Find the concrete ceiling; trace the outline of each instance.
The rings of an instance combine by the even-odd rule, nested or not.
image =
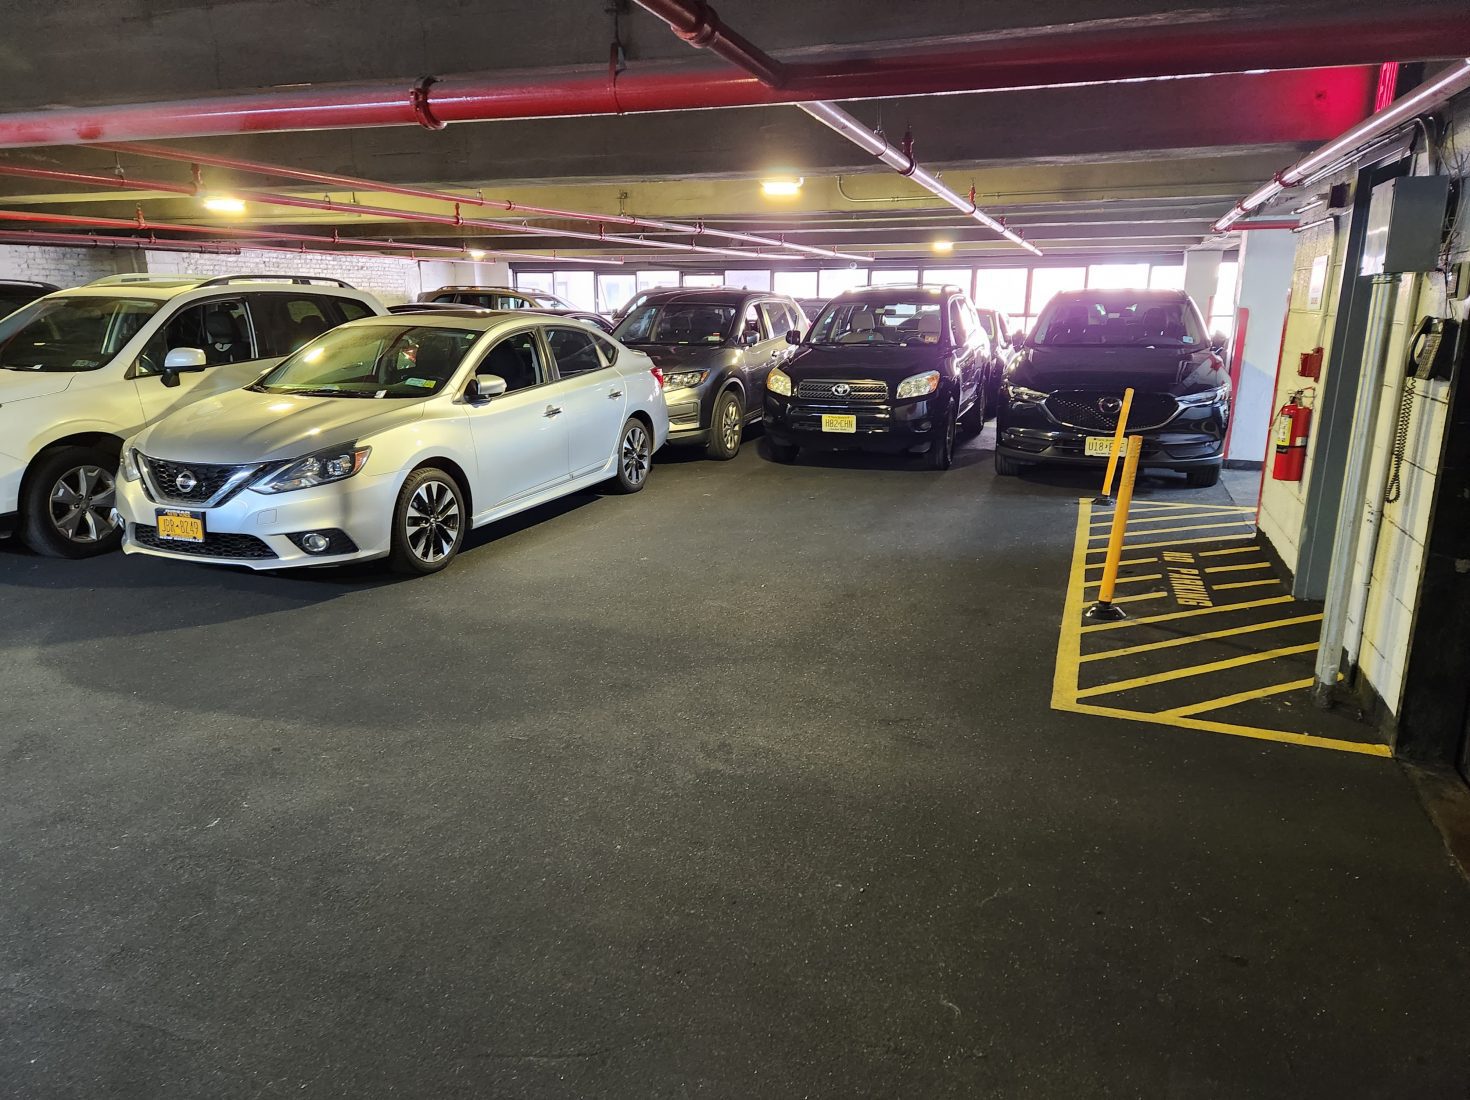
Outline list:
[[[560,208],[697,221],[724,228],[781,233],[803,243],[894,257],[925,255],[936,236],[955,240],[958,253],[1001,257],[1016,252],[792,107],[755,107],[638,115],[463,123],[435,132],[412,127],[266,134],[172,142],[173,147]],[[1205,239],[1209,224],[1246,191],[1368,113],[1379,74],[1374,65],[860,101],[846,107],[894,140],[911,127],[917,158],[961,193],[975,186],[978,201],[1052,255],[1177,251]],[[11,109],[185,98],[240,88],[505,68],[546,70],[606,61],[615,21],[606,0],[564,0],[544,4],[395,0],[215,0],[209,3],[119,0],[102,9],[82,0],[54,0],[0,41],[0,103]],[[1150,0],[1004,0],[992,3],[724,0],[723,19],[771,52],[878,44],[921,36],[985,34],[1089,21],[1209,21],[1225,10],[1269,22],[1374,9],[1360,0],[1292,5],[1248,0],[1227,9],[1178,9]],[[245,216],[214,223],[532,250],[615,253],[556,235],[573,224],[531,218],[535,236],[462,232],[355,215],[251,206]],[[213,224],[193,198],[0,178],[0,209],[93,216]],[[81,146],[8,150],[0,163],[188,183],[188,166]],[[213,192],[246,186],[388,207],[445,212],[446,206],[382,193],[329,191],[206,168],[203,182]],[[661,22],[637,9],[615,16],[630,64],[691,53]],[[762,196],[756,181],[779,170],[807,180],[799,198],[776,201]]]

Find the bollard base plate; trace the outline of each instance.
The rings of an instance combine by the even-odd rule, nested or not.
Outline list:
[[[1115,500],[1111,496],[1100,495],[1092,499],[1092,503],[1096,506],[1109,507],[1115,506]]]
[[[1127,618],[1126,612],[1114,604],[1097,601],[1083,614],[1086,619],[1097,621],[1119,621]]]

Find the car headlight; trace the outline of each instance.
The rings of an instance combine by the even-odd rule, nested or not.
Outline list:
[[[282,493],[339,481],[352,477],[362,468],[372,448],[350,446],[320,451],[290,462],[283,467],[268,473],[252,487],[255,491],[266,493]]]
[[[1006,387],[1006,393],[1009,400],[1013,403],[1040,403],[1046,400],[1048,393],[1008,383]]]
[[[793,386],[791,378],[780,367],[774,367],[768,374],[766,384],[768,391],[783,396],[791,396],[793,392]]]
[[[900,382],[896,392],[896,399],[920,397],[933,393],[938,389],[941,377],[939,371],[930,371],[909,377]]]
[[[141,471],[136,450],[132,446],[125,445],[121,453],[120,471],[126,481],[135,482],[141,479]]]
[[[1180,396],[1176,399],[1180,405],[1194,407],[1222,404],[1228,400],[1230,393],[1230,385],[1223,385],[1213,390],[1202,391],[1198,393]]]
[[[669,389],[678,388],[690,388],[700,385],[708,376],[709,372],[704,370],[677,372],[665,375],[665,387]]]

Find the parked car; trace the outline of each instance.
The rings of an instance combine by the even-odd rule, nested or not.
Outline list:
[[[967,296],[955,287],[884,286],[852,290],[831,300],[803,339],[795,332],[788,338],[801,347],[785,365],[772,371],[767,381],[764,420],[772,454],[779,462],[793,462],[801,449],[857,449],[885,453],[925,450],[933,468],[950,468],[959,427],[978,432],[984,425],[987,376],[993,362],[990,344]]]
[[[664,370],[670,423],[669,443],[679,445],[703,445],[709,458],[731,459],[739,452],[746,424],[760,420],[767,373],[791,355],[787,332],[804,328],[807,321],[793,299],[769,293],[730,288],[652,290],[617,326],[614,333],[620,341],[644,352]]]
[[[547,308],[561,310],[577,310],[573,304],[553,294],[542,292],[492,286],[446,286],[420,295],[420,303],[439,303],[502,310]]]
[[[265,275],[169,278],[122,274],[39,298],[0,322],[0,535],[17,533],[38,553],[76,559],[116,548],[121,535],[109,520],[114,501],[114,481],[122,440],[142,427],[199,398],[246,384],[316,336],[345,321],[384,312],[379,301],[337,280]]]
[[[316,338],[247,387],[213,396],[160,420],[125,443],[117,492],[125,552],[270,569],[386,558],[395,571],[426,575],[454,559],[470,529],[607,480],[625,494],[645,485],[652,455],[669,431],[660,373],[646,356],[581,323],[531,313],[467,310],[364,318]]]
[[[50,283],[35,281],[0,279],[0,319],[40,297],[62,289]]]
[[[1019,331],[1011,329],[1008,316],[997,310],[977,306],[976,311],[982,328],[990,341],[994,363],[990,376],[990,385],[987,391],[987,417],[994,417],[998,412],[1000,397],[1000,388],[1003,382],[1005,372],[1016,355],[1023,339]]]
[[[534,312],[550,315],[567,317],[593,325],[606,333],[611,334],[614,327],[611,321],[599,314],[583,310],[546,308],[537,307]],[[431,312],[441,310],[461,310],[480,307],[467,307],[457,303],[445,302],[419,302],[389,306],[388,312],[394,314]]]
[[[827,299],[805,298],[796,299],[797,303],[805,315],[809,319],[818,317],[827,303]]]
[[[998,418],[996,468],[1000,475],[1015,475],[1030,464],[1104,465],[1110,439],[1115,432],[1126,387],[1135,390],[1127,431],[1145,438],[1139,465],[1185,472],[1191,487],[1207,487],[1218,481],[1230,411],[1231,386],[1224,360],[1209,339],[1198,309],[1183,291],[1101,290],[1060,293],[1042,310],[1034,330],[1008,371]]]

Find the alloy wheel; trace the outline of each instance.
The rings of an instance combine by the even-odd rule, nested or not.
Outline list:
[[[49,495],[49,510],[52,523],[60,534],[69,541],[80,544],[93,544],[107,537],[116,528],[110,516],[115,500],[115,486],[113,476],[109,471],[95,465],[84,465],[66,471],[57,479]]]
[[[409,550],[422,562],[431,563],[441,561],[454,547],[460,534],[461,516],[459,504],[450,486],[440,480],[427,480],[417,487],[409,502],[404,519]]]
[[[741,419],[738,402],[732,399],[724,402],[719,429],[721,434],[721,438],[726,450],[731,451],[735,450],[741,441],[742,429]]]
[[[646,430],[640,423],[634,422],[625,433],[620,451],[620,464],[622,475],[628,484],[635,487],[641,485],[648,473],[651,455],[650,439]]]

